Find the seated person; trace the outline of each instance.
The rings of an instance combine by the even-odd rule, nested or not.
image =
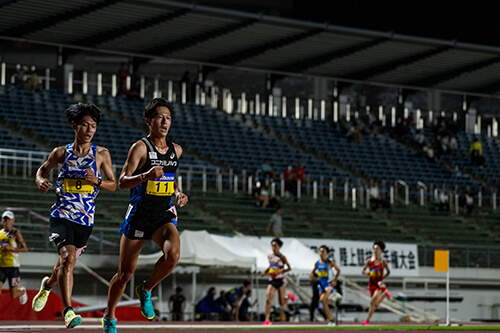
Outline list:
[[[269,165],[269,162],[266,158],[263,162],[263,163],[261,166],[261,171],[263,175],[263,178],[270,178],[271,180],[275,180],[276,178],[276,173],[274,169],[273,169],[271,165]]]
[[[215,287],[211,287],[208,291],[206,296],[197,304],[196,309],[199,313],[204,314],[219,313],[219,320],[229,320],[229,313],[219,304],[215,303],[215,297],[216,291]]]

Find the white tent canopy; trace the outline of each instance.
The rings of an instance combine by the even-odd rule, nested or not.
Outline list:
[[[181,233],[181,256],[178,264],[206,266],[217,266],[246,268],[250,271],[257,272],[265,270],[269,265],[267,255],[272,252],[270,243],[273,237],[263,237],[236,235],[238,236],[225,236],[209,234],[207,231],[192,231],[186,230]],[[291,274],[302,276],[307,276],[313,268],[318,256],[315,252],[296,238],[283,238],[283,246],[280,250],[287,258],[292,268]],[[161,254],[156,252],[155,254],[141,255],[139,259],[139,265],[145,265],[154,264]]]

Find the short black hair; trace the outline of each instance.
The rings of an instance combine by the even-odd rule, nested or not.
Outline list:
[[[382,241],[376,241],[372,244],[374,245],[378,245],[381,250],[384,251],[386,247],[385,243]]]
[[[149,101],[146,105],[144,109],[144,118],[147,119],[151,119],[155,111],[160,107],[166,107],[170,110],[170,115],[173,116],[174,110],[173,105],[163,97],[158,97],[160,98],[154,98]]]
[[[183,291],[182,288],[183,287],[177,286],[176,289],[177,294],[178,293]]]
[[[250,281],[246,280],[243,282],[243,286],[247,286],[250,285]]]
[[[283,241],[279,238],[275,237],[277,238],[275,238],[271,240],[271,244],[274,242],[276,242],[281,248],[283,244]]]
[[[319,249],[324,248],[327,253],[331,252],[330,251],[330,249],[325,245],[321,245],[319,248]]]
[[[70,124],[74,122],[78,124],[84,116],[90,116],[98,124],[99,124],[101,117],[102,112],[97,106],[93,104],[88,104],[79,102],[71,105],[65,110],[65,116],[67,120]]]
[[[212,294],[212,292],[215,292],[216,288],[214,287],[210,287],[207,293],[208,294]]]

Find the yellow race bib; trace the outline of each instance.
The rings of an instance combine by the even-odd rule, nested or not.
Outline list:
[[[82,179],[73,179],[65,178],[63,183],[64,187],[64,192],[69,193],[92,193],[94,189],[94,187],[89,181]]]
[[[328,277],[328,271],[318,271],[317,275],[319,276],[317,277]]]
[[[148,180],[146,186],[146,194],[157,196],[171,196],[174,192],[174,184],[175,174],[165,174],[161,179]]]

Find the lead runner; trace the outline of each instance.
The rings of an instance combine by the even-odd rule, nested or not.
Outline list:
[[[179,189],[175,180],[175,174],[178,167],[178,160],[182,153],[182,148],[166,138],[171,125],[173,110],[172,104],[163,98],[154,98],[145,107],[144,113],[145,121],[149,128],[149,135],[133,144],[130,149],[119,180],[119,185],[121,189],[131,188],[130,204],[120,230],[122,234],[120,245],[120,258],[118,272],[111,278],[108,294],[107,308],[102,320],[103,328],[105,333],[117,333],[115,310],[127,284],[136,270],[138,257],[146,240],[151,239],[161,248],[163,255],[156,263],[150,276],[134,289],[141,302],[141,312],[146,319],[152,320],[155,314],[151,299],[151,290],[170,274],[178,262],[180,253],[180,240],[177,228],[177,215],[175,207],[172,203],[172,195],[176,196],[178,206],[182,207],[188,202],[188,197]]]

